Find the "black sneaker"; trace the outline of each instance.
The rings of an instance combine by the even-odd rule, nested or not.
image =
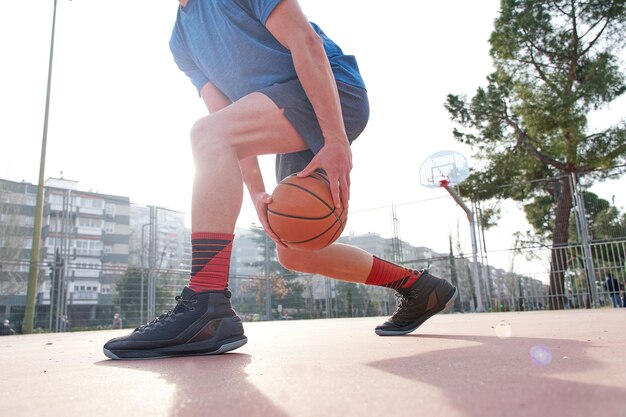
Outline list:
[[[416,329],[432,316],[452,305],[457,296],[457,289],[447,281],[430,275],[425,269],[411,287],[407,289],[400,289],[396,295],[400,300],[398,307],[392,316],[384,323],[375,328],[375,332],[381,336],[392,336],[408,334]]]
[[[103,347],[104,354],[111,359],[141,359],[188,355],[204,355],[224,353],[243,346],[247,341],[241,320],[231,307],[230,298],[231,294],[228,290],[218,291],[195,292],[186,286],[181,295],[176,297],[177,305],[171,310],[145,325],[136,328],[131,334],[110,340]]]

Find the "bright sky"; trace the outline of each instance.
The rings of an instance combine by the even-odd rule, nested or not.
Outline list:
[[[354,144],[350,219],[347,229],[356,233],[377,232],[386,237],[392,236],[389,204],[397,204],[401,238],[415,245],[429,247],[444,253],[448,251],[448,234],[459,234],[466,254],[470,251],[465,215],[442,189],[433,190],[420,187],[419,168],[426,157],[440,150],[451,149],[470,157],[471,151],[451,138],[452,125],[443,104],[448,93],[472,94],[492,70],[488,41],[499,6],[499,0],[380,1],[364,0],[300,0],[304,12],[348,53],[356,55],[370,95],[371,117],[367,130]],[[79,189],[131,197],[133,203],[158,205],[189,213],[192,169],[188,133],[193,121],[207,113],[193,86],[174,64],[167,44],[178,5],[177,0],[58,0],[57,22],[47,155],[46,177],[59,177],[61,170],[65,178],[79,181]],[[0,68],[0,178],[37,183],[43,124],[53,0],[7,1],[0,2],[0,48],[3,64]],[[505,221],[486,237],[490,249],[509,248],[512,244],[511,234],[524,222]],[[622,180],[599,186],[596,192],[622,207],[626,205],[625,184]],[[273,157],[261,158],[267,190],[274,188]],[[246,195],[239,226],[246,227],[257,219]],[[626,114],[626,99],[612,106],[612,118]],[[511,260],[503,259],[498,266],[507,268]],[[402,203],[429,200],[418,204]]]

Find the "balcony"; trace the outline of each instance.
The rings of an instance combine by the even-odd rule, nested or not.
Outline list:
[[[78,207],[78,213],[83,214],[96,215],[103,216],[104,214],[104,209],[102,208],[82,207]]]
[[[103,232],[101,227],[76,226],[75,230],[77,235],[96,236],[102,236]]]
[[[82,249],[84,248],[79,249],[77,248],[74,252],[76,256],[95,257],[101,257],[103,252],[101,249]]]
[[[79,304],[98,304],[98,297],[99,293],[95,291],[76,291],[70,293],[70,298],[69,303],[74,305]]]
[[[73,269],[72,272],[72,277],[77,278],[99,278],[101,275],[101,271],[98,269]]]
[[[67,205],[65,206],[61,203],[53,202],[51,202],[46,206],[49,207],[50,212],[59,212],[70,213],[74,213],[78,212],[78,207],[74,206],[70,208],[67,207]]]

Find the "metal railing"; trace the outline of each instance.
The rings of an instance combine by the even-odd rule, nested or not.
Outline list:
[[[524,311],[550,308],[551,299],[560,298],[565,309],[611,307],[618,299],[622,306],[626,283],[626,239],[590,243],[590,260],[580,243],[557,248],[541,247],[518,248],[510,251],[529,259],[527,271],[515,273],[481,265],[480,289],[487,311]],[[59,309],[56,304],[63,296],[39,293],[34,327],[42,331],[56,331],[112,328],[114,313],[120,313],[125,327],[134,327],[173,307],[173,298],[189,281],[188,271],[166,270],[155,274],[154,291],[154,309],[147,304],[149,288],[146,278],[148,270],[134,269],[123,270],[102,268],[102,276],[114,277],[109,285],[102,285],[98,292],[75,289],[67,282],[65,286],[65,297]],[[393,292],[385,289],[331,280],[318,276],[294,274],[287,276],[269,276],[271,319],[298,319],[387,315],[392,313],[395,307]],[[233,304],[244,320],[267,320],[267,280],[260,270],[256,276],[232,275],[229,282]],[[474,312],[474,290],[471,276],[470,259],[463,257],[441,257],[411,261],[415,267],[428,267],[436,274],[455,283],[460,289],[459,303],[453,309],[457,312]],[[8,263],[4,263],[3,274],[0,290],[0,314],[17,326],[23,317],[26,277],[23,272],[14,273],[12,281],[7,281]],[[550,273],[562,278],[555,291],[549,289]],[[607,284],[609,275],[617,280],[619,289]],[[589,276],[588,261],[594,262],[594,277]],[[24,271],[23,265],[12,263],[15,271]],[[559,263],[550,268],[550,259],[558,259]],[[455,264],[455,277],[451,273],[451,261]]]
[[[364,242],[364,248],[380,257],[401,263],[412,268],[430,268],[433,273],[451,281],[460,288],[460,297],[453,310],[459,312],[475,311],[477,293],[481,296],[486,311],[520,311],[552,308],[591,308],[608,307],[622,303],[626,284],[626,223],[615,204],[589,196],[589,201],[578,200],[577,208],[587,207],[587,213],[595,213],[595,220],[587,225],[571,221],[576,230],[569,237],[574,243],[559,247],[532,245],[488,251],[483,232],[478,264],[478,281],[473,281],[476,269],[471,256],[461,254],[463,237],[457,236],[458,245],[453,252],[451,236],[450,253],[436,253],[428,248],[409,246],[400,235],[400,224],[418,235],[430,218],[415,215],[430,210],[441,214],[437,221],[438,227],[449,227],[453,220],[443,209],[454,204],[448,198],[443,197],[352,212],[352,221],[363,216],[367,228],[362,234],[374,230],[393,237],[379,241]],[[155,259],[148,259],[143,270],[124,267],[100,266],[96,268],[69,264],[63,269],[68,276],[74,270],[74,277],[64,277],[59,291],[51,290],[49,260],[41,263],[35,327],[45,331],[69,329],[111,328],[115,312],[121,314],[125,327],[132,327],[147,321],[173,306],[173,298],[189,280],[188,271],[155,268]],[[260,269],[247,275],[234,273],[230,278],[234,306],[244,319],[251,320],[290,318],[323,318],[389,314],[395,309],[393,292],[303,275],[273,276]],[[17,325],[23,317],[29,261],[15,255],[10,259],[2,259],[0,254],[0,315]],[[496,255],[526,260],[521,267],[497,268],[489,265]],[[89,278],[98,275],[98,289],[75,289],[71,279]],[[616,278],[618,289],[607,285],[609,276]],[[589,228],[587,239],[581,239],[580,227]],[[10,243],[6,232],[0,238],[5,246]],[[390,219],[393,230],[384,230]],[[152,252],[157,243],[151,242]]]

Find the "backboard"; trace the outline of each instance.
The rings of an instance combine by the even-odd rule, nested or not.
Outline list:
[[[455,185],[466,179],[469,175],[469,168],[467,160],[463,155],[457,152],[449,150],[445,150],[437,152],[426,158],[420,167],[420,182],[422,186],[429,188],[438,188],[442,186],[442,181],[446,181],[448,185]]]

